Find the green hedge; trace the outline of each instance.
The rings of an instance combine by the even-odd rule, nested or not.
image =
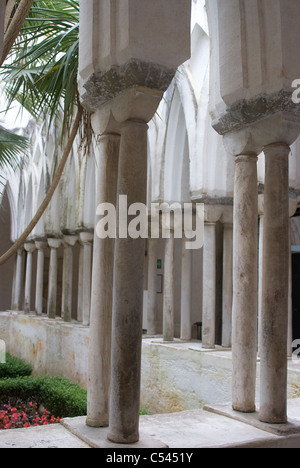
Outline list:
[[[53,414],[57,417],[73,417],[86,415],[87,411],[87,392],[77,384],[63,378],[55,377],[28,377],[23,377],[4,379],[0,379],[0,403],[6,403],[8,398],[18,398],[26,400],[33,400],[43,405]]]
[[[87,409],[87,392],[77,384],[63,378],[55,377],[32,377],[32,366],[22,360],[14,357],[6,353],[6,363],[0,364],[0,403],[5,404],[9,398],[19,398],[25,400],[33,400],[45,406],[45,408],[57,417],[73,417],[86,415]]]
[[[27,363],[22,360],[12,356],[10,354],[6,353],[6,363],[0,363],[0,379],[5,378],[13,378],[26,376],[30,376],[32,373],[32,369],[31,365]]]

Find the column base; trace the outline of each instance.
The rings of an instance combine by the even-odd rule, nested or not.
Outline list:
[[[242,407],[238,405],[232,404],[232,409],[237,412],[246,414],[255,413],[256,411],[256,407],[254,406],[250,406],[249,408],[245,407]]]
[[[288,421],[287,416],[282,417],[282,416],[271,415],[265,414],[264,413],[260,411],[258,417],[259,421],[264,423],[273,424],[287,424]]]
[[[128,436],[127,437],[121,434],[117,434],[110,432],[109,432],[107,436],[107,438],[109,441],[114,443],[127,445],[132,444],[139,442],[140,436],[139,438],[139,433]]]
[[[109,426],[109,420],[107,419],[97,419],[87,418],[86,421],[86,425],[93,428],[104,428]]]

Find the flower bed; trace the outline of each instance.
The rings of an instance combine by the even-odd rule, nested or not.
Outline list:
[[[53,415],[46,409],[38,405],[38,403],[32,401],[25,403],[20,400],[14,404],[9,403],[0,405],[0,430],[34,427],[38,426],[42,426],[52,424],[59,423],[62,418],[56,417]]]

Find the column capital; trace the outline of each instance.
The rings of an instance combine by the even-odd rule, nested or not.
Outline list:
[[[77,235],[64,235],[63,240],[64,244],[69,247],[74,247],[77,242],[79,238]]]
[[[62,240],[60,239],[48,238],[48,244],[51,249],[57,249],[61,246],[62,242]]]
[[[296,212],[297,210],[298,203],[298,199],[296,198],[289,198],[289,217],[292,218]],[[263,194],[259,194],[258,199],[258,208],[259,216],[263,216],[264,214],[264,207],[265,195]]]
[[[35,245],[37,250],[42,251],[46,250],[48,247],[48,243],[45,241],[35,241]]]
[[[18,256],[22,256],[24,252],[24,246],[22,247],[17,250],[17,254]]]
[[[224,208],[222,205],[205,205],[204,209],[205,215],[205,224],[210,224],[210,223],[214,224],[221,220],[223,214]]]
[[[266,145],[263,147],[263,151],[266,157],[280,157],[284,156],[288,157],[290,153],[290,145],[284,142],[277,142],[279,143],[274,143]]]
[[[222,224],[225,226],[232,226],[233,224],[233,206],[224,206],[223,209],[221,220]]]
[[[79,236],[80,238],[81,243],[85,244],[89,244],[93,241],[94,237],[94,234],[90,232],[81,232]]]
[[[124,125],[137,124],[145,125],[152,119],[162,99],[163,93],[159,91],[138,86],[136,86],[126,90],[116,97],[111,102],[106,103],[96,110],[92,116],[92,124],[94,132],[98,135],[112,134],[119,135]]]
[[[33,253],[36,249],[35,243],[25,243],[24,246],[25,250],[29,253]]]

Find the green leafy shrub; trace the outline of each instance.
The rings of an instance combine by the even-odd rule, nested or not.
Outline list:
[[[77,384],[63,378],[53,377],[34,377],[29,376],[23,377],[4,379],[0,380],[0,402],[5,403],[10,398],[20,398],[24,400],[33,400],[43,405],[52,413],[60,417],[73,417],[86,415],[87,409],[87,392]]]
[[[14,357],[7,353],[6,356],[6,363],[0,363],[0,379],[5,378],[13,378],[26,376],[30,376],[32,373],[32,369],[31,365],[18,358]]]
[[[52,413],[61,417],[70,417],[83,416],[87,414],[87,391],[85,390],[77,384],[64,378],[52,377],[43,377],[36,378],[39,382],[40,393],[43,403]]]

